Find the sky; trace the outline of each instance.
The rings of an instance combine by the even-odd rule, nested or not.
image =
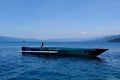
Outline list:
[[[77,38],[92,37],[96,37],[109,35],[113,35],[120,34],[120,0],[0,0],[0,36],[8,36],[12,37],[29,38],[45,39],[62,38]]]

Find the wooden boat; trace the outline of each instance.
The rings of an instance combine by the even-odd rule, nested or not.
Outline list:
[[[23,54],[26,53],[41,54],[56,55],[61,55],[76,56],[94,56],[95,57],[99,55],[108,50],[109,49],[100,49],[96,48],[94,49],[80,48],[70,48],[56,47],[22,47],[22,51],[21,51]]]

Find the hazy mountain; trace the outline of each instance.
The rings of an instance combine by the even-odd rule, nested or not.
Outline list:
[[[113,38],[107,42],[120,42],[120,35],[117,37]]]
[[[87,41],[95,38],[91,37],[88,37],[90,38],[63,38],[53,39],[49,39],[43,41],[52,42],[76,42]]]
[[[33,42],[38,41],[40,40],[34,39],[26,39],[18,38],[14,38],[10,37],[0,36],[0,42],[26,42],[24,41],[29,42]]]
[[[40,41],[49,42],[120,42],[120,35],[111,35],[113,36],[108,36],[99,38],[95,38],[97,39],[90,37],[92,38],[66,38],[54,39],[42,40],[34,39],[30,39],[16,38],[8,37],[0,36],[0,42],[42,42]]]
[[[45,41],[56,42],[120,42],[120,35],[110,35],[112,36],[107,36],[101,37],[97,38],[99,37],[94,38],[96,37],[86,38],[66,38],[54,39],[50,39]]]
[[[109,40],[109,42],[120,42],[120,38],[114,38],[116,39]]]
[[[112,36],[107,36],[99,38],[97,38],[89,41],[96,42],[120,42],[120,35],[110,35]]]

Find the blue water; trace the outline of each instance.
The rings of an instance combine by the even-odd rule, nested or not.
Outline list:
[[[89,43],[71,42],[65,43],[67,42],[57,42],[59,43],[52,42],[48,42],[50,43],[45,43],[45,46],[49,46],[66,47],[70,47],[79,48],[77,47],[84,48],[106,48],[110,49],[106,52],[100,55],[99,55],[97,59],[86,58],[82,57],[58,57],[42,56],[44,57],[37,55],[23,55],[19,52],[21,48],[21,46],[40,46],[40,43],[0,43],[0,80],[42,80],[120,80],[120,43]]]

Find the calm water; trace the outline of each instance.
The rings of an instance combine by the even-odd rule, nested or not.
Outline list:
[[[71,42],[67,43],[63,42],[65,43],[45,43],[45,46],[54,46],[69,47],[94,48],[106,48],[110,49],[106,52],[100,55],[98,59],[85,58],[81,57],[61,57],[63,58],[57,57],[40,56],[30,55],[24,55],[24,56],[20,53],[19,52],[21,48],[21,46],[40,46],[40,43],[0,43],[0,80],[41,80],[120,80],[120,43],[79,43],[77,42],[73,43]]]

